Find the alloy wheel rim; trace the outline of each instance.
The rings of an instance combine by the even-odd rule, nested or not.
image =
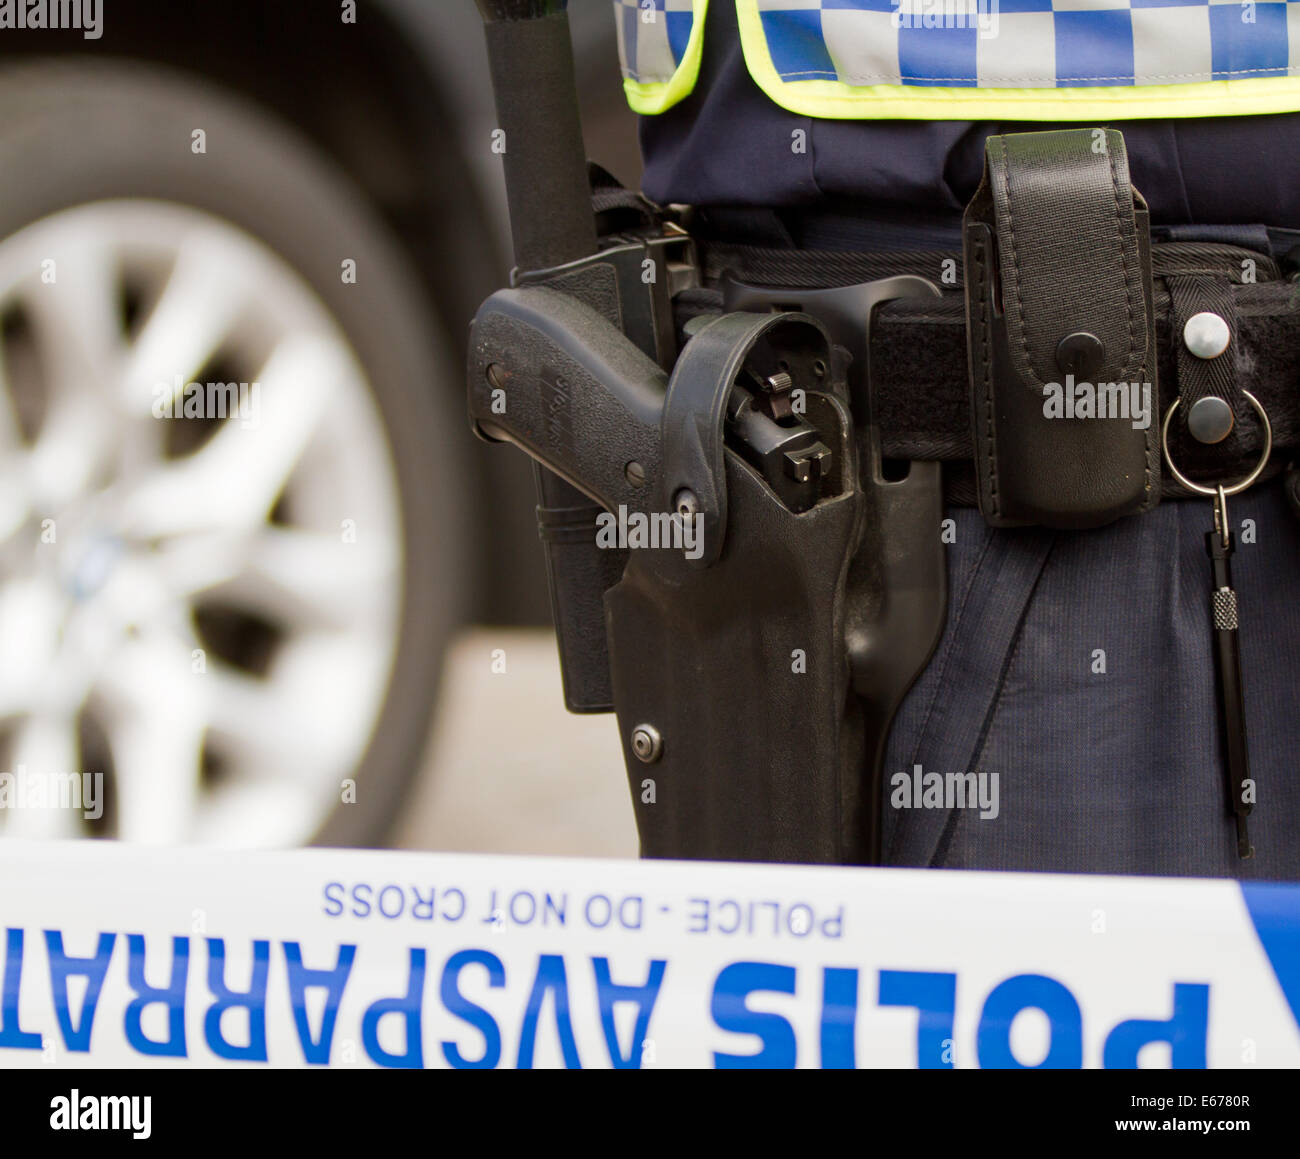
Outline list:
[[[363,370],[337,322],[301,277],[258,239],[211,214],[169,203],[133,200],[94,203],[53,214],[0,242],[0,769],[28,790],[21,808],[0,808],[0,834],[9,837],[111,836],[134,842],[279,847],[307,842],[345,795],[383,706],[400,630],[402,551],[399,493],[383,423]],[[106,812],[98,821],[55,800],[54,784],[69,773],[100,775]],[[200,383],[203,414],[185,415]],[[207,382],[248,385],[209,391]]]

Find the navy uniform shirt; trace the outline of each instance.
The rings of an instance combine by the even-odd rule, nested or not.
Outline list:
[[[921,248],[958,248],[955,228],[981,177],[985,137],[992,133],[1052,128],[1044,123],[819,120],[792,113],[775,104],[750,77],[741,51],[734,4],[716,3],[708,11],[699,81],[691,95],[662,114],[641,118],[641,141],[645,162],[643,189],[653,200],[708,206],[752,207],[776,211],[796,243],[814,248],[897,248],[889,239],[899,233]],[[1133,184],[1149,202],[1154,225],[1260,225],[1300,229],[1300,113],[1280,115],[1113,122],[1126,138]],[[806,131],[806,151],[791,150],[792,134],[797,128]],[[762,230],[761,217],[750,215],[738,231]],[[862,223],[864,215],[890,227],[885,235]]]

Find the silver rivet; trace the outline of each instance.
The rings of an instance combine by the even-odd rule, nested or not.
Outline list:
[[[1223,399],[1216,396],[1205,396],[1193,403],[1188,412],[1188,431],[1202,444],[1213,444],[1222,441],[1233,430],[1234,416],[1231,406]]]
[[[699,513],[699,502],[695,493],[688,488],[681,488],[676,493],[673,501],[677,514],[684,518],[690,518]]]
[[[1203,359],[1212,359],[1222,354],[1227,348],[1231,339],[1231,333],[1226,321],[1216,313],[1205,311],[1194,314],[1188,319],[1183,329],[1183,339],[1188,350],[1197,357]]]
[[[663,749],[663,742],[660,732],[651,724],[640,724],[633,729],[631,735],[631,746],[633,753],[640,762],[651,763],[659,759]]]

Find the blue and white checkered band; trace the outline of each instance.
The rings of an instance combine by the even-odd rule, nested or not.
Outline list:
[[[804,0],[756,0],[762,28],[775,70],[783,81],[821,79],[858,87],[879,84],[997,88],[1167,85],[1294,74],[1300,55],[1300,2],[1243,3],[1236,0]]]
[[[1300,110],[1300,0],[712,0],[735,4],[746,64],[756,83],[781,106],[811,116],[846,118],[905,117],[928,119],[1012,118],[1046,120],[1102,120],[1134,117],[1242,115]],[[689,94],[697,78],[707,0],[615,0],[619,47],[629,102],[641,113],[658,113]]]
[[[694,19],[692,0],[614,0],[619,55],[624,76],[640,83],[666,83],[675,73],[685,57]]]

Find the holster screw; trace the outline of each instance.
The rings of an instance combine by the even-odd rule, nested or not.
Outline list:
[[[639,761],[649,764],[657,761],[662,754],[663,746],[662,736],[654,726],[649,724],[639,724],[631,732],[631,746],[633,753]]]

